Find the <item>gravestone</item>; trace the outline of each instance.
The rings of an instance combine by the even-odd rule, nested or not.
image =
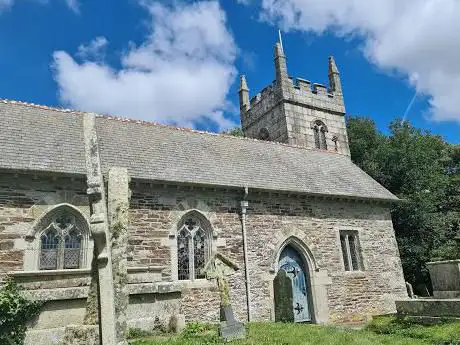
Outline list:
[[[293,298],[293,294],[292,279],[287,275],[286,270],[280,269],[274,280],[273,287],[274,285],[274,294],[275,316],[275,322],[294,322]]]
[[[218,284],[221,303],[220,304],[220,313],[221,325],[219,331],[220,336],[226,340],[239,339],[245,338],[245,328],[244,324],[235,319],[230,298],[230,292],[228,278],[232,273],[239,269],[237,265],[220,253],[216,253],[206,264],[204,268],[207,279],[216,278]]]
[[[411,298],[415,298],[415,297],[412,285],[408,282],[405,282],[407,293],[410,299]]]

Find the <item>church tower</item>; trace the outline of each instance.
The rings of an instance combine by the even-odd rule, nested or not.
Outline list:
[[[307,80],[299,78],[293,79],[288,75],[285,55],[281,43],[276,43],[274,53],[275,81],[250,100],[249,95],[249,90],[245,76],[241,76],[239,93],[241,122],[243,131],[246,137],[280,142],[309,148],[350,155],[345,120],[345,108],[339,71],[333,57],[329,57],[329,88],[321,84],[312,84]]]

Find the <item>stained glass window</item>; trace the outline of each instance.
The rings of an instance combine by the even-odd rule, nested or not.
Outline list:
[[[344,267],[346,271],[358,271],[363,269],[362,259],[359,247],[359,242],[358,235],[357,231],[340,231],[340,236],[341,248],[343,257]]]
[[[177,238],[178,262],[178,280],[198,279],[205,278],[205,275],[203,269],[208,258],[210,249],[209,244],[208,234],[198,219],[193,217],[187,217],[180,228]]]
[[[40,264],[40,269],[43,270],[57,269],[57,262],[59,246],[60,239],[58,234],[56,230],[51,229],[41,235],[41,241]]]
[[[82,234],[80,230],[76,225],[74,217],[70,214],[60,212],[53,217],[47,227],[43,232],[40,238],[40,247],[39,270],[64,269],[73,269],[80,268],[81,263],[82,245]]]
[[[189,247],[189,239],[190,237],[186,229],[182,229],[179,234],[177,238],[178,256],[178,280],[188,280],[190,277],[190,268],[189,270],[190,263],[189,256],[190,258]]]
[[[81,235],[75,231],[73,231],[65,237],[64,250],[64,269],[78,268],[80,263],[81,247]]]
[[[194,250],[194,260],[195,274],[195,278],[205,278],[205,275],[203,271],[205,264],[205,255],[206,255],[205,251],[206,239],[205,233],[200,227],[195,233],[193,238]]]

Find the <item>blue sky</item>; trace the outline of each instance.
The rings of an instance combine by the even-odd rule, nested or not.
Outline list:
[[[371,7],[368,0],[354,1],[341,9],[342,2],[305,0],[138,1],[134,0],[72,1],[68,0],[0,0],[0,97],[47,105],[59,106],[187,126],[214,131],[239,124],[238,101],[238,74],[246,74],[252,97],[274,79],[273,50],[278,28],[283,29],[283,40],[290,75],[325,84],[327,80],[327,57],[334,54],[341,73],[348,114],[372,117],[383,131],[395,117],[402,117],[417,90],[417,97],[407,116],[417,126],[441,135],[450,142],[460,143],[460,98],[457,91],[460,87],[460,49],[458,41],[449,36],[460,29],[456,19],[460,13],[460,5],[454,0],[407,0],[403,6],[397,0],[375,0]]]

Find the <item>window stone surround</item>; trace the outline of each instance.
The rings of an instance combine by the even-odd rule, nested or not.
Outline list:
[[[81,246],[82,250],[79,269],[89,269],[91,266],[91,261],[93,254],[94,245],[89,228],[89,220],[88,216],[75,206],[67,203],[62,203],[50,206],[44,210],[38,217],[27,233],[24,237],[24,271],[40,271],[39,266],[39,261],[41,245],[41,235],[45,229],[50,219],[55,213],[64,211],[69,213],[74,216],[79,227],[82,232],[82,237]],[[60,271],[75,270],[73,269],[57,269]]]

